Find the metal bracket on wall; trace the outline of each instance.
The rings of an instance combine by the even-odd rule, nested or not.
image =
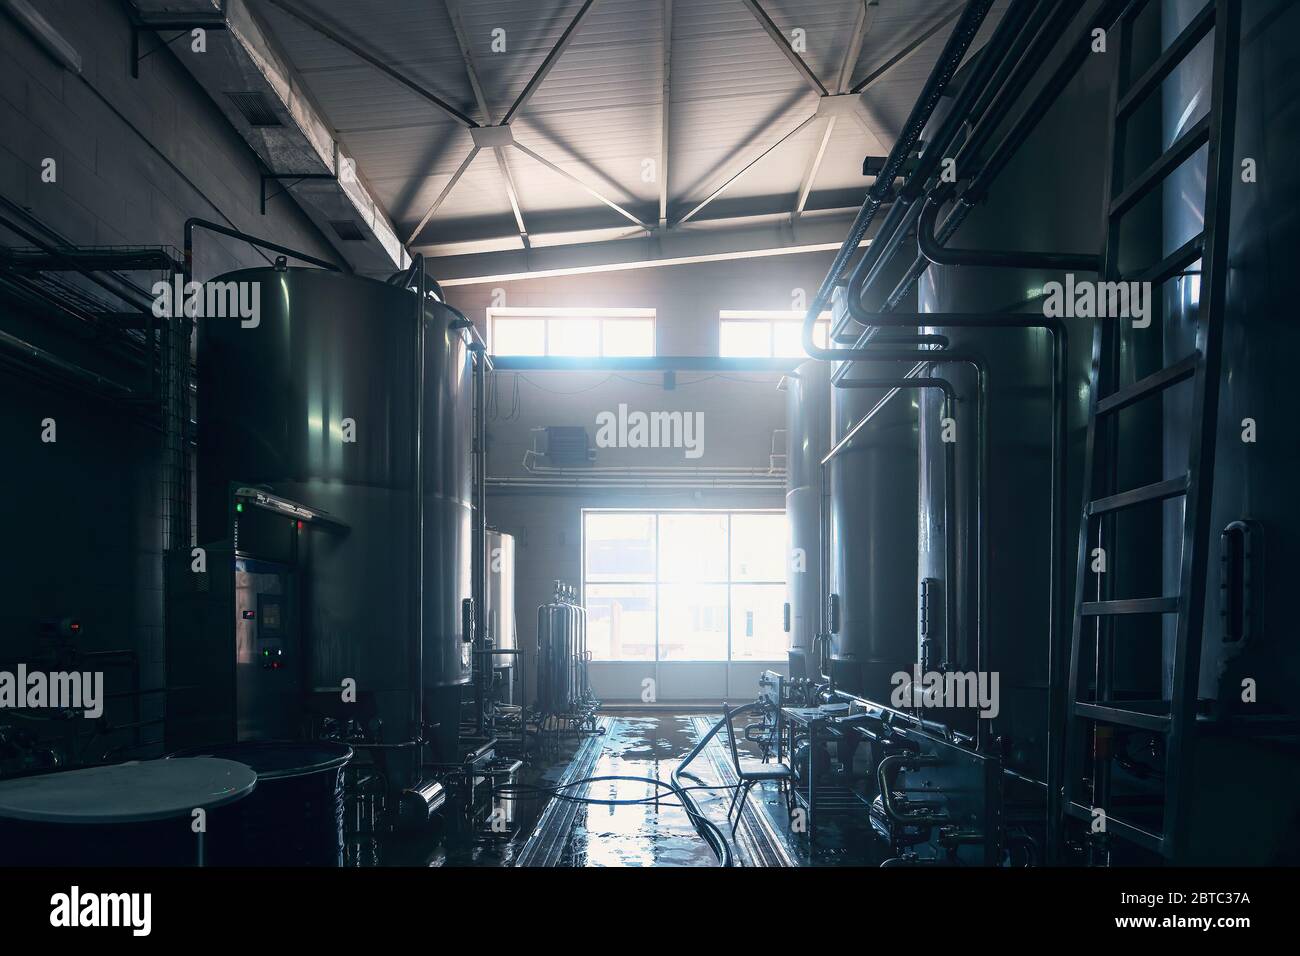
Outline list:
[[[311,180],[329,180],[334,181],[337,177],[331,173],[307,174],[280,174],[270,173],[261,175],[260,192],[260,214],[265,215],[268,202],[277,196],[286,193],[295,186],[304,181]],[[267,195],[267,182],[279,182],[284,180],[290,180],[279,189]]]
[[[139,79],[139,66],[142,60],[175,42],[180,37],[190,35],[191,31],[198,29],[215,31],[227,29],[226,12],[226,0],[221,0],[219,8],[207,14],[177,14],[143,15],[133,8],[131,12],[131,78]],[[177,35],[142,54],[140,50],[140,35],[146,32],[159,33],[178,30]]]

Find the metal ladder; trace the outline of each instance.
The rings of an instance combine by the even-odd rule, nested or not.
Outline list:
[[[1128,385],[1118,386],[1119,338],[1115,317],[1095,320],[1084,484],[1068,682],[1062,805],[1064,815],[1093,823],[1095,807],[1105,812],[1104,833],[1090,837],[1090,861],[1116,836],[1169,859],[1179,855],[1185,830],[1196,718],[1222,343],[1227,274],[1229,205],[1235,168],[1234,141],[1240,25],[1239,0],[1211,0],[1131,86],[1132,27],[1146,0],[1136,0],[1121,14],[1112,97],[1114,124],[1107,184],[1108,203],[1103,280],[1151,282],[1154,290],[1201,259],[1203,265],[1193,353]],[[1091,576],[1091,547],[1106,545],[1117,511],[1171,499],[1184,497],[1179,593],[1169,596],[1114,600],[1109,573]],[[1203,231],[1159,262],[1137,274],[1120,274],[1118,249],[1121,219],[1205,144],[1209,144]],[[1211,103],[1208,115],[1187,130],[1130,184],[1124,184],[1125,121],[1210,31],[1214,31]],[[1181,476],[1126,490],[1117,490],[1118,412],[1190,379],[1193,393],[1188,468]],[[1114,700],[1110,673],[1117,615],[1177,615],[1170,701]],[[1108,739],[1116,726],[1163,734],[1166,753],[1162,822],[1151,829],[1112,815]],[[1088,682],[1081,665],[1086,627],[1096,638],[1095,696],[1085,699]],[[1064,841],[1065,820],[1059,820],[1053,839]],[[1089,794],[1083,780],[1091,761],[1092,786]]]

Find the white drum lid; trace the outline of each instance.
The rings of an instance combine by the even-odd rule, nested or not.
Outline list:
[[[212,809],[235,801],[253,792],[258,777],[250,767],[234,761],[207,757],[195,757],[131,762],[0,781],[0,819],[71,825],[92,825],[138,823],[190,816],[195,808]]]

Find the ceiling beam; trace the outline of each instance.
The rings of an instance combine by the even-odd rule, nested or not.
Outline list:
[[[408,247],[413,243],[439,208],[481,150],[478,145],[474,145],[469,153],[454,173],[420,221],[411,234],[406,243]]]
[[[585,183],[564,169],[515,140],[514,147],[543,165],[574,183],[593,197],[643,229],[649,231],[653,229],[650,225],[642,221],[634,214]]]
[[[835,86],[835,92],[839,94],[848,93],[852,79],[852,73],[860,56],[865,39],[875,15],[879,8],[879,3],[874,0],[860,0],[852,34],[841,63]]]
[[[877,155],[884,155],[889,151],[878,133],[868,122],[862,111],[860,101],[848,115],[860,126],[863,131],[875,145],[872,154]]]
[[[682,225],[688,221],[745,175],[766,156],[805,128],[818,117],[819,113],[813,113],[771,145],[765,149],[735,174],[718,187],[703,200],[675,223],[674,227]]]
[[[455,252],[431,247],[422,250],[443,287],[553,276],[591,274],[811,253],[834,253],[840,246],[858,207],[847,207],[841,210],[809,212],[793,228],[787,215],[776,214],[719,228],[713,222],[696,224],[660,235],[643,234],[615,241],[597,240],[581,244],[543,245],[541,236],[533,233],[534,246],[526,253],[518,248],[486,252]],[[876,232],[874,222],[864,243]]]
[[[854,26],[843,56],[834,87],[837,96],[846,93],[852,77],[852,71],[860,55],[868,30],[878,8],[878,3],[859,0]],[[792,219],[797,220],[804,210],[835,128],[837,117],[832,114],[827,116],[818,147],[810,158],[798,192],[795,206],[792,212]]]
[[[881,66],[851,88],[850,93],[860,94],[878,82],[890,71],[911,57],[930,39],[947,25],[957,18],[965,5],[960,3],[935,24],[905,46]]]
[[[461,15],[459,0],[445,0],[445,5],[463,60],[466,73],[479,109],[483,117],[484,124],[491,125],[493,121],[478,74]]]
[[[492,147],[503,181],[515,219],[520,240],[526,250],[531,246],[518,198],[518,193],[504,154],[504,147]]]
[[[822,96],[828,95],[828,91],[805,61],[793,48],[785,36],[759,4],[757,0],[743,0],[745,5],[776,44],[781,51],[790,61],[813,90]]]
[[[343,48],[435,106],[440,110],[468,128],[477,128],[478,123],[431,91],[410,79],[322,23],[283,0],[267,0],[272,4],[317,33]]]
[[[661,230],[667,227],[669,165],[669,149],[671,122],[671,63],[673,0],[663,0],[663,12],[661,129],[658,171],[659,197],[658,226]]]
[[[792,218],[797,219],[803,212],[825,154],[836,124],[837,116],[829,115],[826,119],[818,147],[814,153],[804,175],[798,194],[796,204],[792,212]]]
[[[532,97],[567,47],[581,22],[594,5],[597,0],[586,0],[576,15],[518,97],[508,110],[502,121],[502,125],[508,125]]]

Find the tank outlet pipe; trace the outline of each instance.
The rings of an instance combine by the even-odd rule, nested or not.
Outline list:
[[[401,792],[398,803],[398,827],[404,830],[415,830],[427,826],[433,817],[446,803],[447,795],[442,783],[437,781],[425,781]]]
[[[892,754],[882,758],[878,766],[877,780],[882,807],[892,823],[903,825],[931,824],[945,821],[949,818],[943,811],[928,804],[913,812],[902,810],[894,802],[894,790],[899,774],[907,770],[913,770],[941,763],[937,757],[925,755]]]
[[[848,235],[838,251],[828,272],[811,303],[804,322],[803,335],[804,348],[810,356],[826,359],[833,356],[821,354],[828,351],[816,345],[813,338],[816,320],[830,299],[832,292],[881,206],[893,188],[893,181],[909,156],[992,6],[991,0],[968,0],[904,125],[903,129],[891,150],[855,218]]]

